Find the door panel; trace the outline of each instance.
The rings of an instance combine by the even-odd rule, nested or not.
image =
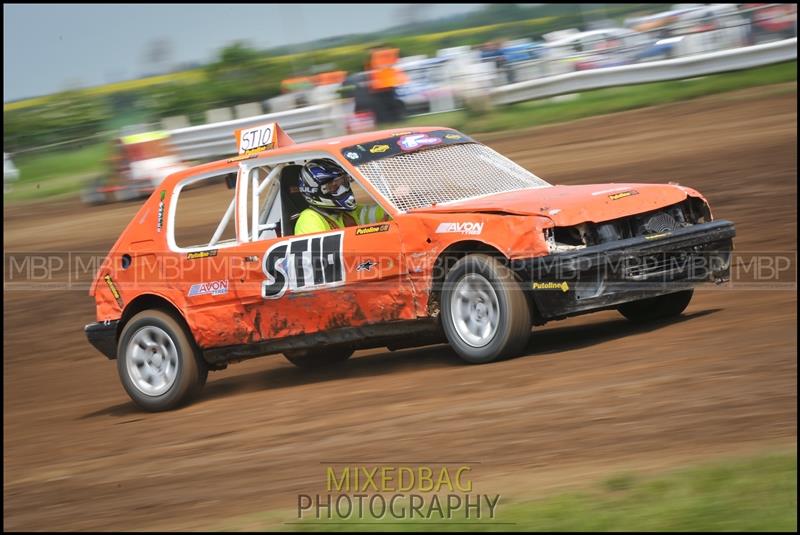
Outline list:
[[[322,233],[265,240],[242,245],[238,249],[246,262],[242,280],[237,281],[237,293],[245,312],[245,319],[253,330],[255,340],[267,340],[345,327],[350,327],[394,320],[415,318],[413,296],[400,255],[400,232],[394,221]]]

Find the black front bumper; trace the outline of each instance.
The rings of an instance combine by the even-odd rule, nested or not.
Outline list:
[[[117,351],[117,334],[118,320],[113,320],[100,323],[93,323],[86,325],[84,329],[88,340],[91,344],[109,359],[115,359]]]
[[[512,262],[512,268],[521,278],[542,319],[554,319],[616,306],[623,303],[676,292],[694,287],[701,283],[725,281],[729,278],[735,228],[732,222],[720,220],[650,236],[625,239],[578,250]]]

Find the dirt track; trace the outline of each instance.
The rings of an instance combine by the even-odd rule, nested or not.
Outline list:
[[[737,452],[789,447],[796,445],[797,365],[796,290],[723,290],[699,292],[680,320],[635,328],[613,311],[553,323],[535,330],[526,357],[484,366],[464,366],[446,346],[394,352],[362,352],[339,370],[309,375],[278,356],[256,359],[211,375],[201,400],[179,411],[155,415],[138,412],[120,386],[115,366],[87,344],[81,327],[94,319],[93,302],[84,291],[4,291],[4,529],[17,530],[198,529],[220,527],[219,520],[235,515],[292,506],[298,494],[323,492],[325,461],[477,462],[474,479],[481,492],[523,497],[619,468],[655,469]],[[741,92],[526,131],[521,135],[484,136],[486,143],[553,183],[677,181],[700,190],[708,197],[717,216],[737,223],[737,252],[796,252],[797,103],[796,84]],[[137,209],[133,204],[88,210],[71,201],[46,206],[5,209],[5,251],[106,251]]]

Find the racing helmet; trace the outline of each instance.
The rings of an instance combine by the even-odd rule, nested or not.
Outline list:
[[[299,191],[310,206],[328,210],[335,210],[350,211],[356,209],[356,201],[350,186],[350,179],[348,173],[336,163],[328,159],[310,160],[304,165],[299,175]]]

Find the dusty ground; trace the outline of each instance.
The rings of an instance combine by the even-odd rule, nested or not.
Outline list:
[[[797,346],[796,289],[700,291],[680,320],[643,327],[631,326],[614,311],[580,317],[536,329],[526,357],[484,366],[463,366],[446,346],[394,352],[361,352],[340,370],[308,375],[278,356],[250,361],[211,375],[201,400],[186,408],[161,415],[138,412],[119,384],[115,367],[86,342],[81,327],[94,319],[93,302],[84,291],[4,291],[4,528],[14,530],[182,529],[214,527],[233,515],[293,506],[298,493],[323,492],[326,461],[473,462],[476,489],[513,498],[529,496],[619,469],[672,467],[729,453],[796,447]],[[710,200],[716,216],[736,221],[738,252],[789,252],[796,259],[797,96],[794,85],[749,91],[531,130],[521,134],[484,137],[490,145],[552,182],[565,184],[619,181],[665,182],[672,180],[700,189]],[[136,210],[136,204],[87,209],[72,201],[5,211],[5,251],[106,251]]]

